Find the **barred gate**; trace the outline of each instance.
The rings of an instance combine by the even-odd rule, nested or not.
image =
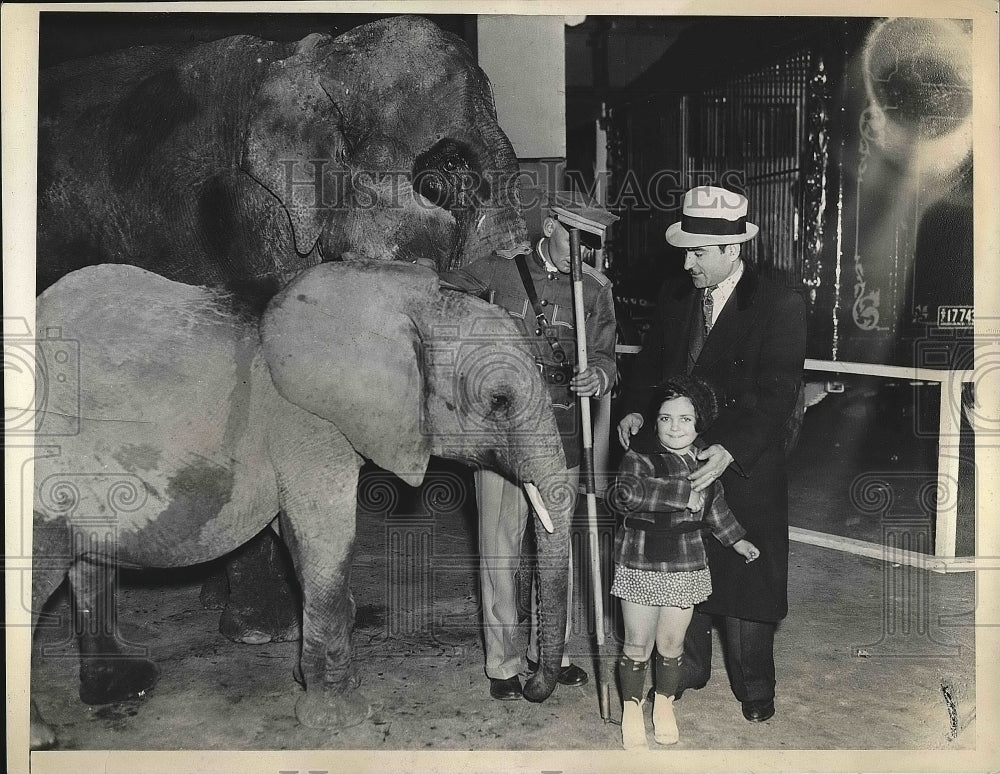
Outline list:
[[[766,273],[795,285],[801,284],[807,249],[804,228],[806,164],[809,138],[807,104],[812,58],[809,52],[800,52],[783,61],[731,79],[724,86],[681,97],[682,153],[683,172],[688,185],[712,183],[744,192],[749,200],[748,219],[760,227],[760,237],[745,246],[746,254]]]

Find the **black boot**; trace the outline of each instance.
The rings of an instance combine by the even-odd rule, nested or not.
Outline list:
[[[683,655],[673,658],[664,657],[657,653],[654,657],[654,687],[655,693],[671,697],[675,696],[681,681],[683,672]]]

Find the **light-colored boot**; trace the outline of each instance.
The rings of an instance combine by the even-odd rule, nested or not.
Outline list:
[[[674,697],[655,692],[652,717],[654,729],[654,738],[657,743],[663,745],[669,745],[676,744],[679,740],[679,733],[673,709]]]
[[[635,661],[622,654],[618,660],[617,669],[623,704],[622,727],[622,738],[624,750],[637,748],[648,749],[642,708],[644,684],[649,661]]]
[[[622,725],[621,723],[623,749],[648,749],[644,719],[641,704],[633,700],[625,700],[623,704]]]

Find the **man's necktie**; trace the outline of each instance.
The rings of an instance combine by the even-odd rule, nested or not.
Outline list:
[[[706,339],[712,327],[712,321],[714,309],[714,300],[712,294],[714,287],[704,289],[702,299],[702,316],[701,325],[692,324],[692,332],[689,344],[688,373],[692,371],[703,347]]]

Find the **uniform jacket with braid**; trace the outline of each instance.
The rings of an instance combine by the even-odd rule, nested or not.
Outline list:
[[[462,268],[442,275],[445,282],[468,292],[484,295],[488,293],[492,302],[506,309],[532,343],[535,356],[547,364],[555,363],[543,331],[536,324],[535,315],[514,260],[502,258],[494,254]],[[584,262],[582,283],[583,289],[588,365],[598,367],[605,374],[604,389],[609,391],[617,379],[615,352],[616,323],[611,281],[601,273]],[[526,262],[540,303],[548,321],[570,364],[576,363],[576,342],[571,278],[569,274],[547,271],[540,260],[537,244]],[[565,384],[550,383],[548,386],[569,467],[578,466],[580,457],[581,431],[576,397]]]

